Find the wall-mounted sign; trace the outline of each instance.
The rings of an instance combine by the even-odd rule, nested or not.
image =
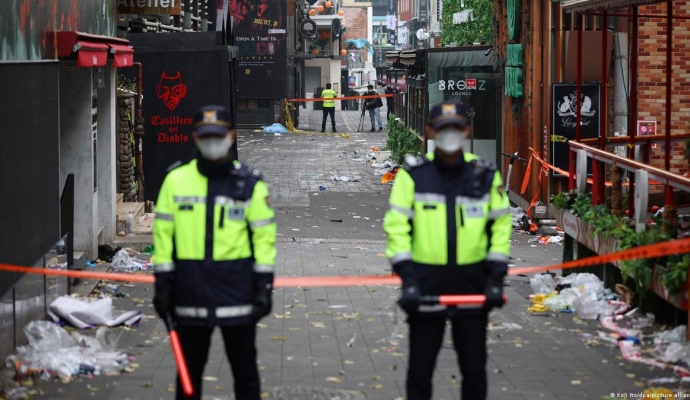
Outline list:
[[[473,13],[473,9],[469,9],[461,12],[453,13],[453,24],[457,25],[460,24],[469,22],[474,20]]]
[[[652,135],[657,135],[657,121],[637,121],[637,135],[641,136]],[[658,144],[652,143],[650,148],[656,148]]]
[[[581,89],[581,96],[578,102],[576,98],[577,88],[576,83],[560,83],[552,85],[552,165],[564,170],[569,170],[569,147],[568,140],[575,140],[577,119],[577,109],[579,104],[580,112],[581,139],[598,138],[600,133],[600,83],[583,83]]]
[[[181,15],[181,0],[117,0],[118,9],[118,13],[123,14],[142,14],[165,15]]]
[[[419,22],[427,22],[428,20],[428,1],[430,0],[419,0],[419,9],[418,18]]]
[[[317,31],[317,27],[315,22],[311,20],[305,20],[301,22],[299,29],[300,34],[305,37],[311,37],[315,35]]]
[[[655,135],[657,131],[657,121],[637,121],[637,135]]]

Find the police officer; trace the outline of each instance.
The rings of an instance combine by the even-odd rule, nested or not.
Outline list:
[[[327,120],[327,116],[331,115],[330,116],[332,128],[332,132],[337,132],[336,127],[335,118],[334,120],[335,112],[335,101],[331,100],[337,97],[338,93],[334,90],[331,89],[331,84],[327,82],[326,88],[321,95],[324,99],[323,104],[323,109],[322,128],[321,133],[325,133],[326,124]]]
[[[432,395],[432,377],[444,334],[447,319],[451,321],[453,341],[463,379],[461,392],[463,400],[487,398],[486,356],[486,329],[489,310],[503,304],[503,279],[506,274],[512,225],[508,199],[502,188],[501,176],[495,165],[463,150],[469,127],[466,107],[455,102],[447,101],[433,106],[425,131],[428,138],[435,140],[436,150],[425,158],[407,155],[403,169],[398,172],[390,198],[390,207],[385,216],[384,228],[388,236],[386,252],[395,272],[402,278],[402,292],[398,303],[408,314],[410,350],[406,386],[407,400],[430,400]],[[422,303],[419,296],[437,296],[443,294],[486,294],[486,303],[480,306],[464,307]]]
[[[230,159],[229,151],[236,138],[232,115],[222,106],[208,106],[200,109],[195,118],[193,138],[199,153],[195,159],[168,172],[160,190],[154,227],[155,310],[163,319],[170,313],[175,321],[195,392],[193,399],[201,399],[202,375],[207,362],[211,336],[215,327],[219,326],[224,340],[226,353],[232,368],[236,399],[241,400],[260,400],[260,383],[256,360],[256,322],[271,312],[273,273],[276,255],[276,225],[267,186],[259,172]],[[176,399],[186,399],[178,378]]]

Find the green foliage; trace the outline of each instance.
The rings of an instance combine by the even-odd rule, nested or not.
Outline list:
[[[386,126],[388,133],[387,141],[384,150],[391,151],[391,159],[397,163],[402,164],[403,159],[406,154],[411,154],[415,155],[423,153],[423,147],[415,131],[407,127],[401,119],[396,117],[393,113],[391,116]]]
[[[124,89],[129,91],[132,92],[137,92],[137,83],[135,78],[130,79],[126,78],[123,74],[118,74],[116,78],[116,87],[120,89]]]
[[[464,8],[461,7],[461,2],[456,0],[443,0],[442,31],[443,45],[447,45],[451,43],[456,43],[461,46],[471,45],[476,42],[487,44],[494,44],[494,19],[493,4],[491,0],[464,0]],[[473,17],[474,19],[457,25],[453,24],[453,14],[464,11],[473,9]]]
[[[578,193],[574,191],[560,193],[553,198],[554,207],[573,213],[592,228],[595,235],[601,235],[606,238],[612,238],[618,241],[619,245],[618,249],[623,250],[656,243],[673,239],[669,235],[657,229],[638,232],[629,226],[627,218],[620,218],[613,215],[607,206],[603,205],[592,206],[591,201],[591,195],[587,193]],[[640,302],[644,301],[646,293],[649,288],[654,277],[656,265],[665,265],[665,267],[659,268],[656,273],[660,274],[664,285],[672,295],[678,294],[687,280],[690,263],[690,254],[659,258],[628,260],[620,262],[621,273],[626,279],[632,281],[637,293]]]

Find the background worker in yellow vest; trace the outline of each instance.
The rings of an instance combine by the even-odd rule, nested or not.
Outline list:
[[[435,140],[436,150],[425,158],[407,155],[404,169],[399,170],[390,197],[390,207],[385,216],[384,229],[388,236],[386,252],[395,272],[402,278],[403,284],[399,304],[408,314],[410,350],[406,386],[407,400],[430,400],[432,395],[432,380],[437,356],[442,344],[447,318],[451,321],[453,341],[463,379],[461,392],[463,400],[487,399],[486,330],[489,310],[503,305],[503,279],[507,272],[512,224],[507,196],[504,192],[500,173],[493,164],[482,160],[476,155],[463,151],[469,124],[466,106],[450,101],[435,105],[430,112],[429,125],[424,129],[429,140]],[[444,294],[486,294],[486,303],[482,306],[460,308],[436,304],[422,304],[419,296],[435,296]]]
[[[335,100],[327,100],[337,98],[338,94],[336,91],[331,89],[331,83],[326,83],[326,89],[322,92],[321,97],[324,98],[323,105],[323,113],[322,126],[321,133],[325,133],[326,124],[327,120],[327,116],[330,115],[331,122],[332,128],[332,132],[337,132],[336,128],[335,115]]]
[[[163,318],[173,315],[195,393],[192,399],[201,399],[202,377],[214,328],[219,326],[224,340],[226,352],[233,371],[236,400],[260,400],[260,388],[255,341],[257,321],[270,313],[272,305],[272,288],[276,255],[276,225],[267,186],[259,172],[232,160],[229,151],[236,137],[232,116],[223,106],[207,106],[196,114],[193,137],[199,153],[195,159],[170,171],[163,182],[156,205],[157,211],[154,228],[155,311]],[[178,378],[176,399],[190,399],[184,395]]]

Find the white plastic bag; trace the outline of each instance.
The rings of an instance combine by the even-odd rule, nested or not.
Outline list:
[[[556,284],[551,274],[535,274],[530,280],[530,285],[535,295],[536,294],[549,294],[555,290]]]
[[[54,323],[49,321],[37,320],[28,323],[23,330],[26,335],[31,347],[37,350],[52,350],[62,348],[71,347],[75,345],[74,341],[67,331]]]

